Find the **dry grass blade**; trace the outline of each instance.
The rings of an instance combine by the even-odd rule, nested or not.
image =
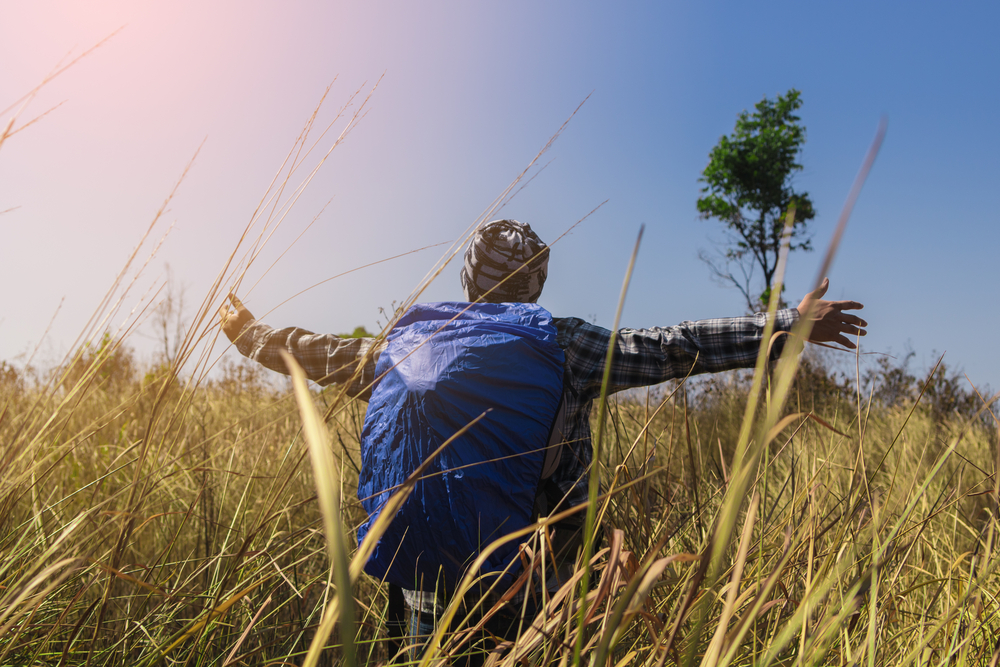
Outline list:
[[[289,368],[303,425],[303,433],[308,445],[319,504],[323,519],[328,555],[332,564],[336,590],[336,598],[324,613],[323,621],[314,636],[303,665],[307,667],[315,667],[325,645],[336,614],[341,626],[341,643],[344,653],[344,659],[348,667],[353,667],[357,664],[354,632],[354,601],[352,581],[339,499],[341,488],[327,428],[314,404],[306,383],[305,373],[291,355],[282,350],[282,357]]]
[[[842,210],[836,227],[817,275],[814,288],[818,288],[823,279],[827,276],[846,228],[854,207],[882,146],[887,130],[888,120],[883,116],[877,127],[875,136],[867,152],[857,175],[856,176]]]
[[[600,397],[598,404],[598,414],[597,435],[593,442],[594,446],[593,460],[600,460],[607,400],[610,387],[610,381],[613,355],[616,343],[616,335],[629,286],[644,231],[644,224],[640,228],[623,283],[615,318],[606,352]],[[581,581],[581,595],[589,587],[589,567],[590,557],[593,551],[593,542],[596,528],[597,510],[597,498],[600,487],[599,467],[591,465],[589,472],[589,495],[584,530],[584,540],[582,561],[584,565],[584,575]],[[577,639],[574,650],[573,663],[574,667],[579,665],[583,648],[586,604],[582,604],[579,611]]]
[[[590,93],[580,103],[525,168],[489,205],[466,229],[421,280],[407,298],[403,300],[402,305],[403,310],[415,303],[430,284],[439,276],[454,257],[461,252],[463,246],[471,237],[480,224],[488,220],[498,208],[502,208],[504,200],[509,201],[512,191],[537,162],[551,147],[589,98]]]
[[[77,559],[70,558],[58,561],[45,568],[29,581],[25,583],[23,587],[15,590],[15,595],[1,601],[0,623],[7,622],[0,627],[0,636],[6,634],[17,622],[19,615],[25,613],[32,602],[39,604],[61,583],[71,574],[74,566],[78,563]]]
[[[659,559],[648,564],[634,575],[620,597],[607,623],[607,628],[595,652],[594,664],[603,664],[610,651],[614,650],[628,622],[640,611],[653,587],[660,579],[667,567],[673,563],[693,562],[698,560],[698,555],[682,553]]]
[[[765,381],[775,323],[775,317],[782,289],[791,228],[795,218],[794,206],[786,214],[779,262],[775,274],[766,321],[756,362],[752,384],[740,429],[733,466],[732,480],[726,489],[724,499],[702,549],[702,560],[692,577],[686,598],[677,615],[665,649],[661,655],[660,666],[664,663],[686,613],[703,583],[707,583],[709,591],[695,608],[696,615],[693,635],[700,637],[708,620],[715,589],[725,568],[726,556],[738,517],[750,487],[756,478],[756,471],[764,448],[765,436],[772,428],[777,420],[778,413],[772,410],[776,402],[774,396],[768,395],[769,409],[763,422],[756,421],[757,406]],[[689,642],[684,659],[684,665],[692,665],[696,659],[697,642]],[[759,435],[755,441],[750,438],[755,429]]]
[[[14,130],[13,127],[18,117],[44,87],[61,74],[102,46],[110,40],[122,30],[124,26],[119,28],[74,58],[68,63],[64,65],[60,64],[33,89],[0,111],[0,116],[21,105],[0,134],[0,147],[2,147],[6,140],[37,121],[62,104],[59,104]]]
[[[212,609],[200,619],[179,633],[162,651],[159,655],[153,656],[147,664],[161,660],[188,640],[198,634],[210,623],[220,618],[235,604],[244,598],[264,583],[267,579],[261,579],[233,595]]]
[[[726,599],[715,633],[703,658],[701,663],[704,667],[717,665],[721,654],[725,648],[724,643],[726,636],[727,629],[736,609],[736,604],[739,593],[739,587],[746,561],[760,500],[759,494],[755,493],[745,516],[743,530],[731,577]]]
[[[244,631],[239,638],[227,657],[222,667],[226,667],[233,662],[239,649],[243,644],[253,628],[256,624],[265,610],[272,600],[272,596],[269,596],[263,603],[249,623]]]
[[[601,601],[605,599],[610,591],[614,577],[618,570],[622,562],[622,554],[624,534],[621,530],[616,529],[612,531],[611,543],[609,548],[610,559],[599,582],[595,599],[595,603],[587,613],[584,621],[584,625],[588,625],[597,612],[597,608]]]

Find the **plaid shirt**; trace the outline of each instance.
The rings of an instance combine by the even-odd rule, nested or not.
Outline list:
[[[643,329],[620,329],[616,337],[610,379],[610,392],[651,385],[686,376],[755,366],[766,321],[765,313],[750,316],[688,321],[672,327]],[[566,408],[565,432],[567,439],[558,470],[550,479],[565,498],[565,508],[586,502],[588,497],[588,472],[592,459],[590,417],[593,401],[599,398],[611,332],[577,318],[553,318],[558,343],[565,353],[564,388],[563,401]],[[242,354],[274,371],[288,373],[279,353],[283,348],[294,356],[310,379],[321,385],[349,382],[347,393],[366,400],[370,397],[378,358],[385,345],[384,340],[373,338],[341,338],[331,334],[314,334],[299,328],[274,329],[263,323],[254,321],[244,327],[235,345]],[[789,331],[799,316],[796,309],[785,309],[776,313],[775,331]],[[780,355],[785,336],[780,336],[772,347],[772,358]]]

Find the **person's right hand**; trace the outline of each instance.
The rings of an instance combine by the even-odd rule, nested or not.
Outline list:
[[[234,343],[245,325],[255,319],[250,312],[234,294],[230,293],[228,298],[232,305],[232,310],[229,304],[223,304],[218,311],[222,329],[230,341]]]
[[[855,343],[848,339],[846,335],[857,336],[866,336],[867,322],[861,318],[842,311],[862,309],[864,304],[854,301],[827,301],[822,299],[829,286],[829,279],[825,277],[818,289],[806,295],[797,308],[801,317],[811,317],[813,324],[808,341],[818,343],[838,343],[849,349],[856,349]]]

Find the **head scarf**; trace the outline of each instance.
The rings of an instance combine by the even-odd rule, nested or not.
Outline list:
[[[548,248],[531,229],[529,225],[513,220],[504,219],[489,222],[476,231],[465,254],[465,262],[461,272],[461,283],[468,301],[482,301],[494,303],[509,302],[536,302],[540,295],[547,275]]]

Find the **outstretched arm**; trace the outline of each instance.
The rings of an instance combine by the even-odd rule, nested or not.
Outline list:
[[[221,329],[243,355],[276,372],[287,374],[288,370],[280,354],[281,349],[289,352],[302,367],[308,378],[321,385],[348,383],[348,395],[368,398],[375,375],[375,369],[381,349],[380,340],[373,338],[341,338],[332,334],[317,334],[295,327],[276,329],[256,320],[250,312],[233,294],[229,296],[232,306],[224,305],[219,310]]]
[[[768,317],[764,312],[749,316],[683,322],[673,327],[640,329],[623,328],[617,331],[610,380],[610,391],[650,385],[685,376],[751,367],[756,363]],[[557,326],[560,330],[560,343],[566,354],[567,380],[579,396],[591,399],[599,395],[611,332],[576,318],[558,320]],[[783,309],[775,313],[775,332],[790,331],[800,314],[794,309]],[[775,358],[780,355],[786,337],[778,336],[771,347],[771,354]]]
[[[863,304],[855,301],[827,301],[822,299],[829,287],[829,279],[825,278],[819,288],[805,296],[797,308],[801,318],[809,318],[813,324],[808,340],[815,343],[838,343],[849,349],[856,349],[856,345],[845,336],[866,336],[867,322],[861,318],[842,311],[863,309]]]
[[[657,383],[691,374],[712,373],[738,368],[752,367],[756,362],[767,317],[763,312],[750,316],[684,322],[674,327],[642,329],[620,329],[617,334],[610,381],[612,391]],[[825,280],[819,288],[805,297],[797,308],[780,310],[775,315],[775,332],[789,332],[798,318],[807,317],[814,322],[808,340],[815,343],[834,342],[851,349],[856,348],[847,335],[865,335],[866,320],[844,311],[864,308],[861,303],[853,301],[827,301],[822,299],[830,283]],[[573,318],[560,321],[562,344],[567,354],[567,377],[577,391],[591,398],[599,394],[611,332]],[[778,336],[771,347],[772,358],[778,358],[783,348],[785,336]]]

